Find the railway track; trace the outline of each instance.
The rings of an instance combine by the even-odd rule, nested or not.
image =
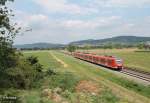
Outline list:
[[[150,73],[142,71],[138,71],[138,70],[126,67],[119,72],[133,77],[134,77],[147,82],[150,82]],[[72,55],[67,53],[61,52],[63,53],[71,56]]]
[[[150,82],[150,74],[148,73],[141,72],[137,71],[131,69],[131,70],[124,68],[126,69],[124,69],[121,71],[120,72],[127,75],[138,78],[139,79],[149,82]]]

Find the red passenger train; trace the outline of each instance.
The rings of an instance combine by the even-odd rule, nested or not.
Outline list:
[[[117,57],[109,56],[102,56],[94,54],[86,53],[78,52],[74,52],[73,55],[74,57],[84,60],[97,64],[107,67],[111,68],[115,70],[119,70],[123,69],[123,60],[121,59],[115,58]]]

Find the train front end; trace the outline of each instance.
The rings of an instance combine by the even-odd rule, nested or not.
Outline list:
[[[115,62],[116,66],[116,67],[118,70],[122,70],[123,68],[123,60],[121,59],[116,58],[115,60],[116,64]]]

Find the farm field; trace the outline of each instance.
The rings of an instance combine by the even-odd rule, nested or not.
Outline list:
[[[75,103],[79,98],[81,103],[100,103],[96,98],[96,97],[100,99],[102,97],[105,99],[101,101],[104,103],[148,103],[150,102],[149,98],[150,88],[147,86],[145,86],[135,83],[124,78],[119,76],[117,76],[104,70],[102,70],[90,64],[76,59],[58,52],[54,51],[38,51],[36,52],[24,52],[25,57],[26,56],[35,55],[33,56],[38,56],[41,63],[45,68],[52,68],[56,71],[61,72],[70,72],[74,74],[74,75],[82,80],[85,80],[83,81],[86,85],[86,81],[92,81],[92,82],[97,84],[101,86],[97,87],[96,85],[97,89],[101,88],[100,89],[101,96],[99,97],[91,95],[88,93],[80,94],[75,92],[71,93],[71,97],[69,97],[68,101],[71,101],[71,103]],[[39,91],[34,91],[30,93],[35,99],[36,100],[39,98]],[[31,98],[28,93],[25,97],[26,100],[30,100],[33,102],[37,103],[37,101],[31,100]],[[82,95],[81,98],[80,98],[76,95]]]
[[[101,55],[112,55],[120,58],[123,59],[124,63],[124,66],[128,67],[142,71],[150,72],[150,52],[135,52],[139,49],[104,49],[106,50],[102,49],[95,49],[91,50],[80,50],[84,52],[89,52]]]

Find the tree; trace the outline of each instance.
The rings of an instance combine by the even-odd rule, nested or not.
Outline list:
[[[13,0],[0,0],[0,84],[6,85],[7,85],[9,79],[9,75],[7,71],[13,68],[17,65],[18,65],[18,60],[19,56],[15,49],[13,49],[12,44],[13,44],[13,40],[21,28],[19,26],[18,28],[16,23],[12,23],[10,19],[10,18],[14,16],[12,13],[12,10],[8,9],[7,5],[6,7],[6,2],[13,2]],[[1,86],[3,85],[0,85]]]
[[[144,43],[140,43],[137,45],[138,49],[144,49]]]
[[[38,58],[34,56],[31,56],[27,57],[26,61],[27,59],[27,63],[28,61],[30,65],[35,67],[38,72],[42,72],[43,67],[42,66],[39,62]]]
[[[87,45],[84,46],[84,49],[86,49],[87,53],[90,48],[91,50],[91,46],[87,44]]]
[[[44,73],[42,71],[42,66],[39,62],[37,58],[33,56],[26,58],[20,55],[18,55],[22,53],[17,52],[14,48],[13,50],[13,41],[16,35],[19,33],[20,28],[19,26],[18,28],[16,23],[13,24],[10,19],[10,18],[15,15],[12,14],[12,10],[10,10],[5,6],[6,2],[10,1],[14,1],[12,0],[1,0],[0,3],[0,87],[5,87],[10,88],[8,87],[22,88],[26,89],[27,88],[31,88],[35,82],[44,77]]]
[[[12,48],[13,40],[15,36],[19,31],[22,28],[17,28],[16,25],[18,24],[14,23],[13,26],[10,20],[10,17],[15,16],[12,14],[12,10],[8,9],[6,5],[5,7],[6,2],[9,1],[14,1],[12,0],[1,0],[0,3],[0,71],[4,71],[3,70],[13,66],[16,64],[15,62],[17,59],[16,53],[14,49]]]
[[[30,62],[31,65],[33,65],[39,62],[38,58],[34,56],[31,56],[27,58],[27,61]]]
[[[76,46],[74,45],[68,45],[67,50],[72,53],[73,52],[77,51],[76,50]]]
[[[5,5],[7,1],[15,1],[13,0],[1,0],[0,3],[0,5]]]

